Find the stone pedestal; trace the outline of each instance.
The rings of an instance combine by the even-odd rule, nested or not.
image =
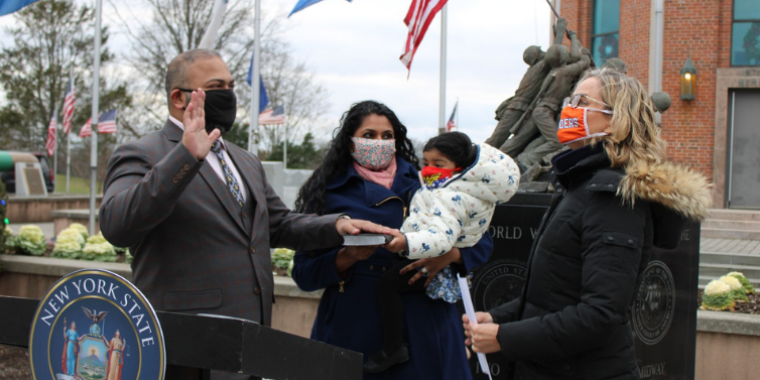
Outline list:
[[[642,371],[652,374],[665,369],[667,377],[646,376],[657,379],[694,379],[697,320],[697,293],[698,287],[700,227],[698,223],[689,223],[683,230],[679,246],[673,250],[654,249],[643,275],[641,284],[635,291],[631,308],[631,324],[634,335],[638,364]],[[509,203],[497,207],[489,231],[494,239],[494,251],[489,262],[477,271],[472,281],[472,293],[474,305],[477,311],[485,311],[518,297],[521,293],[525,278],[528,257],[544,213],[551,199],[551,194],[516,194]],[[507,379],[507,362],[500,353],[487,355],[494,380]],[[471,364],[474,380],[488,379],[480,372],[474,355]]]

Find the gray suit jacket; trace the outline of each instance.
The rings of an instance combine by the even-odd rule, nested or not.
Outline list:
[[[273,298],[273,284],[270,246],[291,248],[298,251],[338,246],[343,242],[335,227],[337,215],[316,216],[293,213],[283,203],[268,183],[261,162],[250,153],[230,143],[226,143],[228,151],[243,179],[247,192],[248,208],[240,208],[225,184],[205,161],[198,162],[181,143],[183,130],[168,120],[163,129],[118,147],[109,160],[104,187],[104,196],[99,214],[101,229],[106,239],[116,246],[129,247],[133,257],[133,281],[157,310],[213,313],[243,318],[269,325]]]

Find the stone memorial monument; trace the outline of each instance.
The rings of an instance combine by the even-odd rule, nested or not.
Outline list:
[[[698,222],[688,222],[682,231],[678,247],[672,250],[654,249],[631,302],[629,315],[632,334],[634,338],[638,365],[643,378],[655,380],[678,379],[693,379],[695,366],[700,227]],[[471,281],[471,293],[474,306],[477,311],[485,311],[518,297],[525,281],[528,257],[544,213],[548,207],[551,196],[544,194],[516,194],[509,203],[497,206],[489,231],[494,240],[494,250],[490,261],[477,270]],[[509,364],[499,352],[487,356],[493,380],[508,380]],[[488,378],[480,369],[473,354],[470,364],[474,380],[483,380]]]

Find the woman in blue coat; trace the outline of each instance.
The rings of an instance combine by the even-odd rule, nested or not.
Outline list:
[[[296,204],[298,211],[321,214],[340,213],[398,229],[407,215],[407,208],[415,192],[419,189],[418,164],[411,141],[406,136],[407,129],[387,106],[373,101],[365,101],[353,105],[343,116],[323,162],[300,190]],[[365,360],[381,348],[383,334],[378,310],[377,289],[381,274],[392,267],[398,256],[380,247],[337,247],[327,250],[296,253],[292,275],[298,286],[305,291],[324,289],[311,335],[312,339],[363,353]],[[418,379],[459,380],[471,378],[462,338],[463,334],[459,313],[455,305],[429,298],[423,292],[404,295],[405,326],[404,341],[409,347],[409,360],[378,374],[365,374],[363,379]],[[450,264],[469,272],[486,263],[494,246],[491,238],[487,233],[476,246],[460,250],[456,248],[444,255],[435,258],[420,260],[413,265],[423,271],[409,271],[406,275],[417,281],[426,271],[429,278]]]

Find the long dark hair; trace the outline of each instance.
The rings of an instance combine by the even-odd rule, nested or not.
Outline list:
[[[396,156],[401,158],[410,163],[419,170],[419,159],[415,156],[412,142],[407,137],[407,129],[399,120],[393,111],[383,104],[375,101],[368,100],[353,104],[349,110],[343,114],[339,127],[334,130],[333,139],[330,143],[322,163],[313,173],[301,188],[295,203],[295,209],[299,212],[311,212],[321,215],[325,213],[327,208],[326,201],[326,185],[332,178],[345,173],[349,166],[353,161],[350,150],[352,142],[351,138],[367,116],[373,114],[387,117],[394,130],[394,135],[396,143]]]
[[[425,152],[436,149],[449,159],[454,162],[456,166],[465,169],[474,163],[477,158],[477,148],[472,144],[471,140],[466,134],[456,131],[441,134],[431,138],[424,146],[423,151]]]

